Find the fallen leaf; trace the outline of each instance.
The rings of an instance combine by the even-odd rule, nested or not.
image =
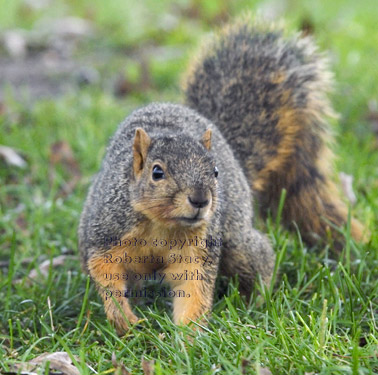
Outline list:
[[[154,375],[154,360],[146,360],[143,356],[141,363],[144,374],[145,375]]]
[[[242,374],[248,374],[250,373],[250,369],[252,366],[250,361],[246,359],[242,359],[241,365],[242,369]],[[257,375],[270,375],[272,374],[270,370],[268,368],[262,367],[258,364],[259,363],[255,364],[256,367],[256,371]]]
[[[267,368],[261,367],[259,370],[259,371],[258,375],[270,375],[272,374],[270,370]]]
[[[45,353],[35,358],[28,362],[16,363],[10,366],[12,372],[7,372],[7,374],[29,374],[46,373],[44,372],[46,362],[49,362],[49,370],[48,374],[55,375],[79,375],[80,371],[74,366],[69,355],[65,352],[57,352],[53,353]],[[75,357],[76,360],[79,361],[79,359]]]
[[[126,77],[122,75],[120,75],[116,78],[114,86],[114,95],[118,97],[122,97],[127,96],[127,95],[135,90],[136,85],[132,82]]]
[[[25,168],[27,164],[26,162],[15,149],[5,146],[0,146],[0,157],[4,159],[7,164],[21,168]]]
[[[49,273],[50,265],[50,263],[52,268],[56,268],[63,265],[67,259],[75,259],[78,257],[65,255],[61,255],[54,258],[50,261],[50,259],[46,260],[40,264],[38,268],[36,269],[31,270],[28,276],[28,278],[33,280],[39,277],[39,275],[42,275],[43,277],[47,277]]]
[[[131,375],[122,362],[117,362],[117,359],[115,354],[113,351],[112,356],[112,365],[114,366],[116,375]]]
[[[50,163],[49,172],[49,179],[51,184],[56,177],[55,166],[61,164],[67,173],[70,177],[68,181],[61,188],[58,194],[58,197],[64,197],[70,194],[74,189],[80,179],[81,175],[80,169],[78,164],[75,158],[71,147],[68,142],[64,141],[60,141],[53,143],[50,147],[50,154],[49,159]]]
[[[200,19],[201,14],[201,10],[199,6],[200,5],[193,1],[192,1],[186,6],[182,6],[182,7],[177,4],[173,3],[174,5],[184,18]]]
[[[72,174],[80,174],[78,164],[75,159],[71,148],[68,142],[64,141],[60,141],[53,143],[50,147],[50,162],[53,164],[61,163],[65,165],[69,169]]]
[[[28,233],[27,229],[28,225],[27,226],[26,216],[24,212],[23,212],[19,214],[15,221],[15,223],[18,227],[24,234]]]
[[[250,365],[250,361],[246,359],[242,359],[241,365],[242,369],[242,374],[246,374],[247,373],[247,369]]]

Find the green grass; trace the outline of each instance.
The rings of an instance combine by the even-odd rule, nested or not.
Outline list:
[[[378,237],[375,229],[378,225],[378,146],[368,118],[369,106],[378,106],[378,88],[377,66],[378,54],[377,7],[374,1],[288,1],[283,14],[292,30],[297,29],[304,18],[311,20],[318,45],[330,52],[337,83],[332,99],[341,118],[334,126],[336,137],[337,170],[352,174],[358,202],[353,211],[370,229],[373,239],[366,245],[354,244],[345,228],[347,247],[338,259],[332,258],[328,248],[306,248],[297,235],[290,234],[269,220],[259,225],[266,227],[277,254],[276,286],[270,291],[258,286],[249,303],[241,300],[234,285],[229,285],[225,296],[216,296],[213,312],[206,329],[193,334],[188,328],[176,327],[171,320],[170,300],[141,301],[137,313],[143,318],[142,329],[133,328],[125,337],[119,339],[106,320],[100,298],[81,270],[78,261],[72,260],[60,268],[51,268],[46,278],[41,277],[30,282],[27,275],[44,261],[66,252],[77,254],[76,230],[83,201],[92,175],[98,170],[108,140],[119,122],[135,108],[152,101],[178,101],[180,96],[178,85],[180,75],[195,45],[226,14],[236,15],[247,9],[255,10],[261,6],[261,2],[165,1],[57,1],[47,10],[31,10],[20,0],[0,1],[0,26],[30,28],[42,18],[71,14],[92,19],[98,29],[96,44],[115,50],[138,50],[149,44],[181,51],[176,58],[151,57],[151,87],[122,99],[115,98],[109,90],[96,87],[80,88],[73,94],[51,100],[41,100],[31,105],[19,103],[10,92],[4,102],[6,109],[0,116],[0,143],[19,149],[27,159],[28,167],[24,170],[0,165],[0,261],[9,261],[9,266],[0,268],[0,369],[6,371],[11,362],[29,360],[44,352],[65,351],[80,358],[78,365],[82,373],[92,373],[87,364],[101,374],[112,373],[111,356],[113,352],[133,374],[142,374],[141,358],[155,359],[155,374],[255,374],[261,366],[269,368],[273,374],[378,374]],[[61,165],[50,165],[49,149],[52,143],[63,140],[69,142],[83,176],[73,192],[66,197],[57,197],[62,185],[70,179],[70,173]],[[198,17],[190,16],[190,6],[199,13]],[[167,17],[173,14],[175,22],[169,23]],[[136,3],[135,17],[130,13]],[[51,312],[48,306],[48,296],[51,302]],[[54,169],[55,179],[49,178]]]

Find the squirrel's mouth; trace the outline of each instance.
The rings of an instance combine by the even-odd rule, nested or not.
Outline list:
[[[194,224],[198,223],[204,219],[200,217],[195,216],[197,217],[190,218],[186,217],[178,217],[175,219],[181,222],[188,224]]]
[[[205,219],[206,214],[200,209],[199,208],[195,215],[191,217],[183,216],[179,216],[175,218],[176,220],[185,225],[193,225],[197,224],[201,222]]]

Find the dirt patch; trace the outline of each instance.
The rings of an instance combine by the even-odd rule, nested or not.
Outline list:
[[[76,89],[78,85],[89,83],[98,83],[99,77],[95,61],[102,61],[95,56],[79,54],[81,47],[91,41],[95,35],[92,26],[86,21],[74,18],[67,18],[45,26],[37,30],[7,30],[0,35],[0,100],[4,100],[8,91],[19,100],[25,99],[34,100],[47,97],[55,97]]]
[[[27,57],[21,60],[15,60],[11,58],[0,57],[0,100],[3,100],[8,90],[18,99],[30,99],[34,100],[39,98],[55,96],[65,93],[73,89],[75,85],[74,72],[79,68],[79,64],[72,60],[65,61],[58,58],[47,58],[44,56],[39,55]]]

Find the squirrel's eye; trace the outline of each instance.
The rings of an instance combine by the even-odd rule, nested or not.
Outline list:
[[[163,169],[158,165],[156,165],[153,167],[152,176],[153,180],[155,181],[160,180],[166,177],[165,176]]]
[[[214,167],[214,175],[216,179],[218,176],[218,174],[219,172],[217,167]]]

